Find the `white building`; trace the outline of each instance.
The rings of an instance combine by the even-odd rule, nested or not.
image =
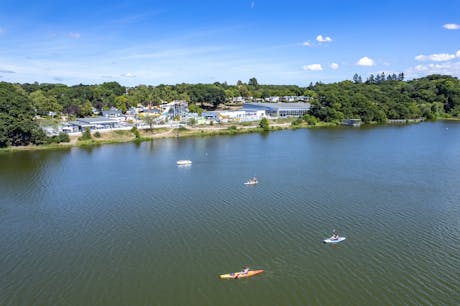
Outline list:
[[[245,103],[243,106],[243,110],[248,111],[264,111],[267,116],[274,117],[281,117],[302,116],[308,113],[310,107],[310,103],[304,103],[298,102],[300,103]]]
[[[246,112],[244,111],[220,111],[219,114],[219,118],[221,122],[238,122],[243,120],[246,114]]]
[[[276,103],[280,102],[280,97],[278,96],[272,96],[268,98],[265,99],[269,102],[272,103]]]

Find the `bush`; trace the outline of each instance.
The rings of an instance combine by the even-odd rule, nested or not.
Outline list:
[[[96,131],[93,135],[94,137],[99,138],[101,137],[101,135],[99,131]]]
[[[32,131],[31,140],[31,142],[36,145],[50,144],[51,140],[41,128],[37,128]]]
[[[309,125],[313,125],[313,126],[317,124],[318,123],[318,119],[314,116],[309,114],[305,114],[303,118]]]
[[[92,139],[91,133],[89,128],[85,128],[85,130],[82,134],[82,136],[77,139],[79,140],[83,140],[81,141],[90,140]]]
[[[303,120],[302,118],[295,118],[291,123],[292,126],[298,126],[302,124]]]
[[[138,131],[137,127],[133,127],[131,130],[131,131],[135,136],[136,140],[140,140],[141,138],[139,130]]]
[[[234,125],[231,126],[226,129],[229,131],[229,134],[233,135],[237,134],[238,130],[238,128]]]
[[[267,118],[264,118],[260,121],[259,126],[259,127],[263,129],[263,131],[268,131],[270,130],[269,123]]]
[[[57,136],[59,140],[59,142],[70,142],[70,138],[68,134],[63,132],[60,132],[58,136]]]

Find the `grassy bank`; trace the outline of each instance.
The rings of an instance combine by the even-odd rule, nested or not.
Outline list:
[[[131,142],[137,142],[150,141],[156,139],[171,138],[216,136],[225,135],[233,135],[253,133],[264,132],[258,125],[236,124],[217,124],[213,126],[197,126],[186,128],[169,128],[149,129],[139,130],[139,137],[136,138],[135,134],[131,131],[123,130],[110,131],[101,133],[95,132],[91,134],[91,139],[81,140],[80,136],[71,136],[70,142],[66,143],[40,145],[40,146],[35,145],[0,148],[0,152],[28,151],[37,150],[46,150],[67,149],[73,147],[82,147]],[[274,122],[270,129],[272,131],[292,128],[290,122],[283,121],[281,122]]]

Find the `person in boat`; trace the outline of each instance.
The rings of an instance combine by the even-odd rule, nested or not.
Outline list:
[[[241,272],[240,273],[241,275],[245,275],[248,274],[249,270],[249,267],[248,266],[244,266]]]
[[[331,237],[331,240],[338,240],[339,236],[338,232],[334,229]]]

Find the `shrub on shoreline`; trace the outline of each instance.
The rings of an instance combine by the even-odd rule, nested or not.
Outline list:
[[[131,130],[131,131],[134,135],[136,140],[141,140],[141,138],[139,130],[138,131],[137,127],[133,127]]]
[[[93,139],[92,138],[91,133],[89,128],[87,128],[83,131],[85,132],[82,132],[82,136],[77,139],[80,141],[84,141]]]
[[[259,124],[259,127],[262,128],[263,131],[268,131],[270,130],[269,123],[267,118],[262,118]]]

